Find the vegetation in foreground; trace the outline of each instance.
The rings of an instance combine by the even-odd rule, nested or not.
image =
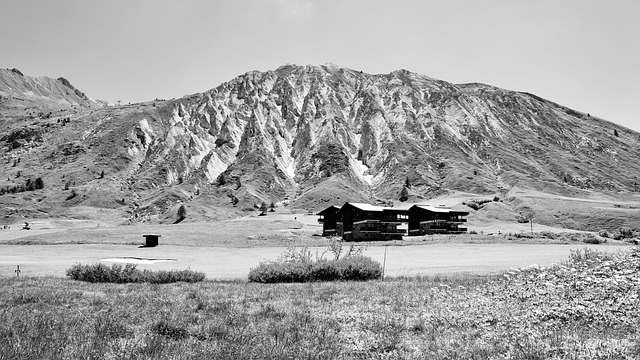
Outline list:
[[[248,276],[249,282],[272,283],[315,282],[320,281],[363,281],[380,279],[383,271],[382,266],[371,258],[362,255],[363,248],[355,248],[353,244],[343,256],[343,240],[333,239],[327,250],[333,254],[334,259],[326,259],[321,255],[316,254],[314,259],[311,252],[305,247],[300,250],[293,248],[288,248],[277,260],[263,261],[256,267],[251,269]]]
[[[145,269],[140,271],[134,264],[127,264],[123,267],[122,265],[115,264],[110,267],[99,263],[90,265],[80,264],[75,264],[66,271],[66,275],[73,280],[85,281],[92,283],[142,283],[165,284],[179,282],[196,282],[203,281],[205,277],[204,273],[192,271],[188,269],[179,271],[175,270],[165,270],[153,271]]]
[[[614,254],[587,251],[575,252],[566,263],[544,268],[534,267],[493,276],[463,276],[444,278],[397,278],[390,281],[271,284],[220,282],[157,284],[94,284],[54,278],[0,278],[0,359],[56,358],[227,359],[265,359],[304,358],[313,359],[392,358],[415,359],[634,359],[640,358],[640,309],[637,305],[640,294],[640,252],[637,248],[624,253]]]

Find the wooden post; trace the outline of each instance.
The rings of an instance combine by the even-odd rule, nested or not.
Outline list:
[[[383,265],[382,274],[382,281],[384,281],[385,270],[386,264],[386,258],[387,246],[385,246],[384,251]]]
[[[19,278],[21,271],[19,265],[17,265],[17,269],[13,272],[15,272],[17,277]]]

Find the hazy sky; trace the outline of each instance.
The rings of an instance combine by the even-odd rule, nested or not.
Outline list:
[[[301,65],[330,63],[370,73],[386,73],[402,68],[454,83],[479,82],[514,90],[525,91],[640,131],[640,13],[640,0],[396,0],[392,1],[368,0],[103,0],[0,0],[0,68],[17,68],[29,76],[64,77],[90,97],[111,101],[135,102],[161,98],[172,98],[207,90],[251,70],[269,70],[288,63]]]

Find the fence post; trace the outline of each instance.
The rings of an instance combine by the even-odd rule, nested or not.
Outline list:
[[[384,249],[383,267],[382,272],[382,281],[384,281],[385,270],[386,266],[386,260],[387,246],[385,246]]]

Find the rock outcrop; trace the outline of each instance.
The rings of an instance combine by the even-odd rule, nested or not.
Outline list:
[[[337,196],[340,200],[379,201],[397,199],[404,184],[410,184],[409,198],[419,200],[450,190],[482,194],[505,194],[514,187],[565,195],[587,190],[615,192],[635,191],[640,180],[640,133],[565,107],[531,94],[506,90],[483,84],[453,84],[401,69],[388,74],[373,75],[332,65],[306,66],[286,65],[272,71],[247,73],[208,91],[176,99],[143,103],[119,107],[97,107],[90,115],[74,118],[81,126],[64,129],[67,144],[77,139],[87,146],[84,157],[108,170],[110,185],[139,200],[136,210],[150,215],[169,211],[177,201],[188,201],[201,192],[210,194],[213,207],[231,205],[227,198],[250,204],[262,201],[285,201],[302,208],[319,208]],[[60,85],[50,87],[77,97],[78,104],[88,99],[63,81],[50,79]],[[85,185],[95,180],[81,176],[69,165],[68,172]],[[0,81],[2,95],[10,84]],[[13,79],[23,75],[6,70]]]

